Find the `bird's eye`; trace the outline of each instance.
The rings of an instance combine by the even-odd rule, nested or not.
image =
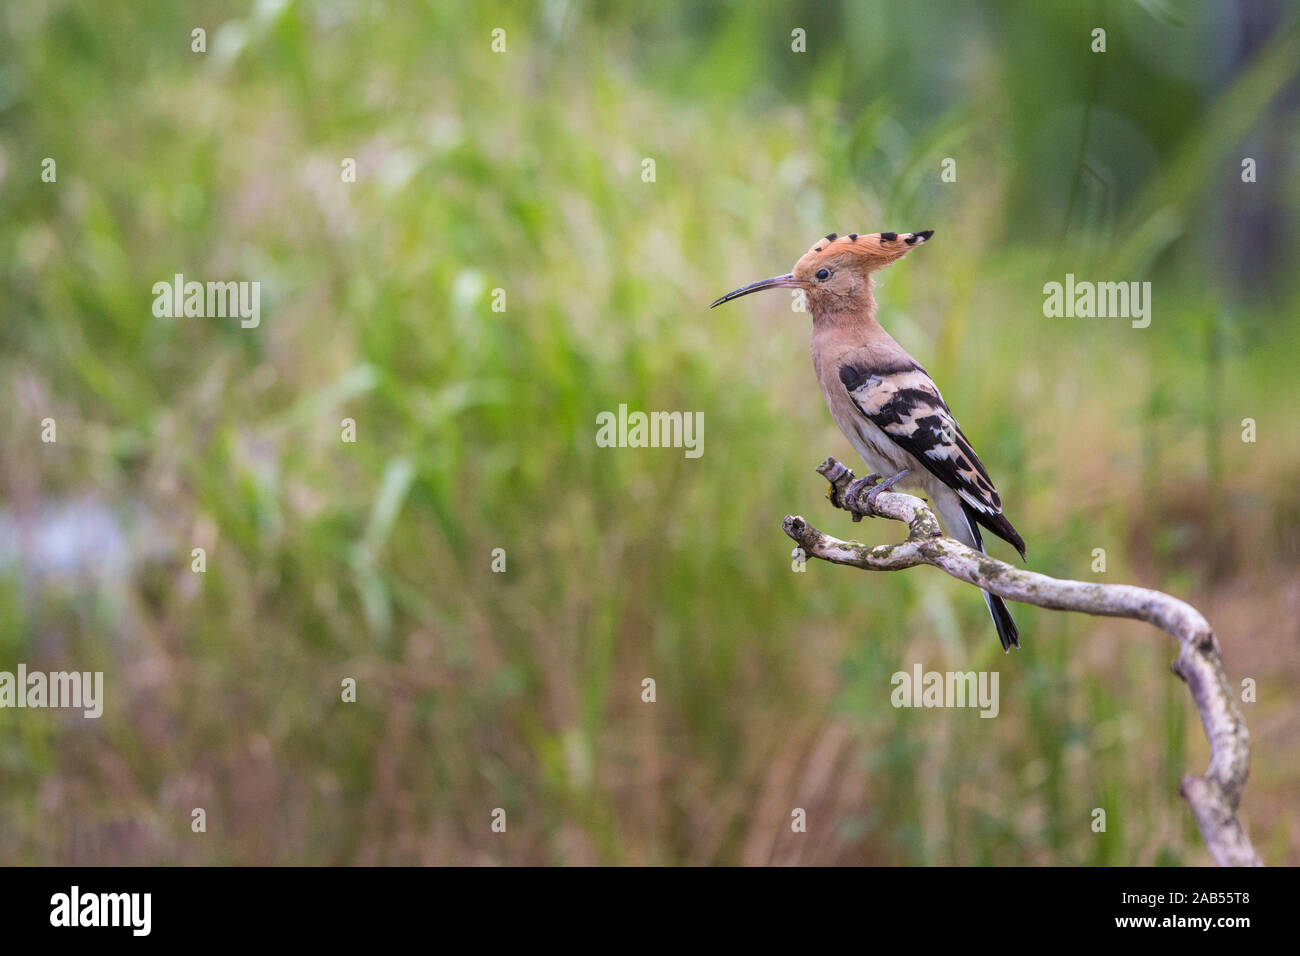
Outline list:
[[[816,273],[816,278],[823,281],[830,277],[830,273],[828,269],[823,268]]]

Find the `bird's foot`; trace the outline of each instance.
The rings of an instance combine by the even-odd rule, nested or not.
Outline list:
[[[868,492],[867,497],[867,504],[869,509],[874,507],[875,500],[878,495],[890,489],[897,483],[911,474],[910,469],[905,468],[896,474],[885,480],[879,483]]]
[[[843,507],[850,511],[853,522],[859,522],[865,516],[869,516],[870,509],[863,510],[859,505],[864,489],[872,488],[879,482],[882,476],[875,473],[870,474],[854,479],[845,490]]]
[[[890,489],[898,482],[910,474],[910,469],[904,469],[889,478],[882,481],[880,476],[873,473],[851,483],[846,493],[854,521],[859,522],[863,516],[869,516],[873,513],[876,499],[878,495]],[[864,498],[860,499],[862,488],[869,486]]]

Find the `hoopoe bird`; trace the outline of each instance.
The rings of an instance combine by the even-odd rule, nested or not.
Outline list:
[[[873,473],[856,480],[848,491],[854,500],[868,484],[867,501],[896,484],[927,495],[949,535],[983,553],[982,527],[1013,545],[1024,559],[1025,543],[1002,512],[1001,501],[989,475],[926,370],[877,322],[873,273],[931,239],[933,229],[912,233],[828,234],[799,259],[791,273],[751,283],[718,298],[710,308],[757,291],[779,288],[802,288],[812,317],[811,354],[820,387],[835,423]],[[1004,651],[1019,645],[1019,632],[1002,598],[983,592]]]

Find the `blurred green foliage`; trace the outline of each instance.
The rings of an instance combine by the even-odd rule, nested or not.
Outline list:
[[[1,667],[104,669],[105,717],[0,709],[0,860],[22,863],[1199,863],[1208,860],[1176,784],[1208,756],[1188,694],[1167,670],[1173,647],[1144,627],[1017,608],[1025,648],[1003,658],[978,594],[927,569],[879,577],[819,564],[794,574],[780,518],[795,511],[834,532],[888,542],[899,529],[833,514],[812,467],[829,454],[854,461],[817,396],[805,350],[807,318],[778,295],[708,312],[708,301],[741,283],[786,270],[818,234],[936,228],[934,242],[881,277],[880,318],[929,368],[989,466],[1038,571],[1167,587],[1203,609],[1219,630],[1231,677],[1260,681],[1245,819],[1270,862],[1300,861],[1286,806],[1300,780],[1295,687],[1300,448],[1297,432],[1295,14],[1263,4],[815,3],[50,3],[0,11],[0,534]],[[889,675],[917,663],[934,670],[998,669],[1002,712],[894,710]],[[1064,277],[1153,281],[1153,322],[1043,318],[1042,285]],[[154,317],[151,287],[174,276],[260,281],[263,323]],[[618,407],[703,411],[706,453],[597,448],[594,418]],[[808,810],[808,834],[790,833],[791,808]],[[207,809],[208,833],[190,833],[191,808]],[[1241,182],[1242,157],[1259,160],[1258,183]],[[43,418],[57,420],[57,444],[38,441]],[[191,548],[207,549],[207,573],[190,571]],[[1107,28],[1107,53],[1089,51],[1095,26]],[[343,678],[357,679],[357,703],[339,701]],[[495,807],[508,811],[508,833],[490,832]],[[40,181],[42,158],[57,160],[57,183]],[[356,420],[357,443],[340,442],[341,419]],[[191,52],[193,28],[206,28],[207,53]],[[657,703],[640,701],[644,677],[657,681]]]

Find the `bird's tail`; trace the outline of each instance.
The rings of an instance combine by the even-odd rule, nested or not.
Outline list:
[[[996,628],[1004,652],[1009,652],[1011,647],[1019,647],[1019,631],[1004,600],[998,596],[983,591],[985,601]],[[967,542],[980,551],[985,551],[974,511],[962,501],[961,506],[961,515],[964,520],[969,537]],[[954,530],[959,540],[963,537],[960,533],[961,527],[953,520]]]
[[[985,600],[996,627],[1004,652],[1008,652],[1012,646],[1019,647],[1019,632],[1006,604],[1000,596],[993,595],[987,592],[983,592]]]

